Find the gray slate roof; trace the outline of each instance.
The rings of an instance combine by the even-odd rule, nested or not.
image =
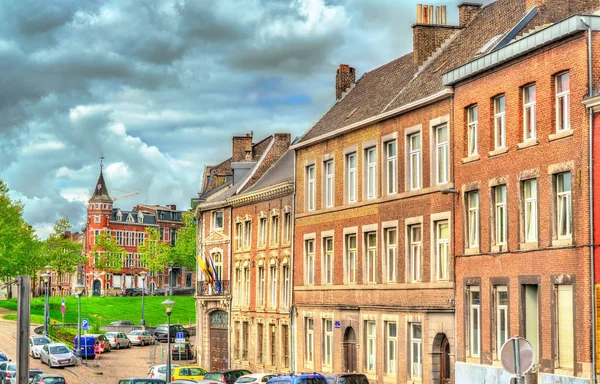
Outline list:
[[[253,186],[249,188],[246,192],[250,193],[265,188],[286,182],[294,182],[294,161],[295,163],[294,151],[288,149],[276,163],[268,170],[265,173]]]

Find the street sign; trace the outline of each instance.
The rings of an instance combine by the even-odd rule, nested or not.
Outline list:
[[[83,320],[82,318],[82,329],[85,331],[87,331],[89,326],[88,321],[87,317],[86,319],[85,317]]]
[[[64,307],[65,304],[65,298],[62,298],[62,302],[61,302]]]
[[[183,342],[185,341],[184,337],[183,332],[177,332],[176,334],[176,338],[175,342]]]
[[[334,324],[335,328],[341,328],[341,321],[337,320],[339,321],[334,321]]]
[[[63,304],[63,306],[61,306],[61,313],[64,314],[66,312],[66,308]]]
[[[532,345],[524,338],[516,336],[507,340],[502,347],[500,353],[500,358],[502,366],[506,371],[518,377],[520,377],[529,371],[533,367],[534,361],[534,353]]]

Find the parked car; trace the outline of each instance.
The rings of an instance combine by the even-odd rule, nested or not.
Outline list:
[[[265,383],[270,379],[276,376],[277,376],[277,374],[271,373],[258,373],[256,374],[252,374],[240,376],[236,381],[235,383],[238,384],[261,383]]]
[[[29,371],[29,382],[31,383],[33,382],[33,378],[37,375],[39,375],[43,374],[43,371],[41,369],[37,368],[30,368]]]
[[[85,336],[90,336],[94,338],[96,343],[96,341],[98,341],[100,345],[100,352],[102,353],[106,352],[110,352],[112,348],[108,339],[104,334],[89,334]]]
[[[328,384],[324,376],[320,374],[316,373],[311,374],[300,374],[282,375],[271,378],[266,384]]]
[[[95,337],[90,335],[81,335],[81,341],[78,340],[77,336],[74,338],[73,343],[74,345],[73,352],[76,356],[77,352],[78,346],[80,344],[81,357],[83,358],[94,359],[94,353]]]
[[[49,365],[49,367],[68,366],[75,365],[76,361],[75,355],[72,352],[65,344],[59,343],[45,344],[42,349],[40,354],[40,358],[41,362]]]
[[[166,384],[165,380],[149,378],[126,378],[128,379],[123,379],[119,380],[118,384]]]
[[[159,365],[151,366],[147,376],[150,378],[154,378],[166,380],[166,376],[167,368],[166,364],[163,364]],[[177,364],[171,364],[171,368],[179,367],[181,365]]]
[[[151,332],[139,330],[135,330],[128,333],[127,337],[132,345],[138,345],[142,346],[146,345],[155,344],[156,341],[154,337]]]
[[[30,356],[34,358],[39,359],[41,350],[44,345],[52,343],[52,342],[48,337],[42,336],[32,336],[29,338]]]
[[[63,376],[59,374],[47,373],[36,374],[31,380],[31,383],[36,384],[67,384],[66,380]]]
[[[202,367],[198,366],[181,366],[172,368],[171,373],[171,381],[176,380],[184,379],[193,380],[202,380],[207,372],[207,370]]]
[[[142,289],[140,288],[125,288],[122,292],[122,296],[141,296],[142,294]],[[144,291],[145,294],[147,294],[147,291]]]
[[[156,340],[163,342],[167,342],[167,337],[168,325],[164,324],[157,326],[153,334]],[[171,325],[170,332],[170,336],[171,342],[174,342],[177,332],[183,332],[184,337],[185,341],[189,339],[189,333],[183,326],[179,325]]]
[[[121,332],[108,332],[104,335],[108,340],[111,346],[111,348],[115,349],[126,348],[130,348],[131,344],[131,342],[125,334]]]
[[[6,361],[10,361],[10,359],[8,359],[8,358],[4,353],[0,351],[0,362]]]
[[[369,384],[368,378],[364,374],[358,373],[343,373],[341,374],[324,374],[328,384]]]
[[[192,345],[187,342],[182,343],[175,343],[172,348],[172,360],[190,360],[194,359],[194,351]]]
[[[135,326],[135,325],[132,321],[126,320],[119,320],[121,321],[116,321],[109,323],[109,326]]]
[[[153,292],[153,296],[164,296],[165,294],[165,290],[163,289],[155,289]]]
[[[242,369],[231,369],[229,370],[223,370],[213,371],[209,372],[204,375],[204,380],[213,380],[223,382],[229,384],[235,383],[237,379],[241,376],[252,374],[250,371]]]
[[[16,363],[12,362],[2,362],[0,365],[0,382],[3,384],[16,384]]]

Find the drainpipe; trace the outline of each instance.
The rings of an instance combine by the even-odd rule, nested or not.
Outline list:
[[[232,325],[232,281],[232,277],[231,273],[232,269],[232,261],[233,259],[232,254],[233,228],[233,210],[231,205],[229,205],[229,227],[230,240],[228,246],[228,266],[229,288],[228,308],[229,326],[232,331],[232,334],[235,335],[235,329]],[[232,337],[231,333],[228,337],[228,368],[231,369],[231,363],[233,354],[232,347]]]
[[[296,372],[296,308],[294,302],[294,267],[295,251],[294,253],[295,245],[295,217],[296,195],[296,185],[295,181],[296,173],[296,150],[294,150],[294,168],[293,166],[294,183],[291,212],[291,243],[290,278],[290,333],[290,372]]]
[[[595,327],[596,323],[595,292],[595,275],[594,271],[595,267],[594,252],[594,221],[593,198],[594,194],[593,183],[593,110],[591,106],[588,108],[589,126],[589,151],[588,155],[589,161],[589,206],[590,228],[590,264],[591,270],[590,274],[592,319],[592,339],[591,337],[592,351],[591,361],[592,369],[592,383],[597,383],[596,374],[596,331]],[[593,97],[592,50],[592,36],[591,19],[588,15],[587,21],[583,16],[581,20],[587,28],[588,70],[588,97]]]

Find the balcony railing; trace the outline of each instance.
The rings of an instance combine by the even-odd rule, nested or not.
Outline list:
[[[230,294],[230,280],[220,280],[222,281],[210,283],[206,281],[197,281],[197,287],[196,296],[224,296]]]

